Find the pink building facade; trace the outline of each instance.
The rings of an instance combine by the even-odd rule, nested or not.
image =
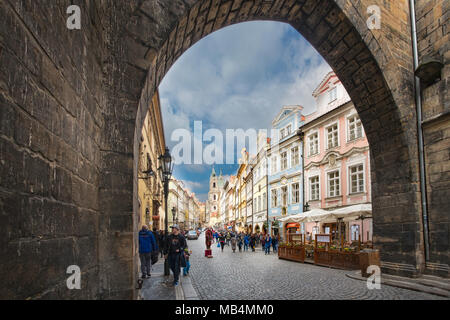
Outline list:
[[[370,158],[369,145],[362,124],[351,100],[340,81],[334,73],[330,72],[324,78],[313,94],[316,100],[317,110],[306,117],[305,123],[301,129],[304,134],[304,170],[305,200],[311,209],[317,208],[332,210],[357,204],[366,204],[371,203]],[[372,239],[372,219],[364,217],[357,220],[314,223],[307,223],[303,225],[304,231],[313,237],[317,233],[329,233],[337,236],[340,222],[340,229],[347,242],[359,240],[368,241]]]

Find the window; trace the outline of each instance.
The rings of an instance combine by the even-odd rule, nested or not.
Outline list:
[[[300,202],[299,199],[300,196],[299,191],[299,183],[296,183],[292,185],[292,203],[295,204]]]
[[[258,202],[259,206],[258,204],[259,210],[260,212],[262,209],[262,200],[260,195],[258,198]]]
[[[287,133],[285,134],[288,136],[291,134],[292,130],[292,125],[288,125],[286,129]]]
[[[285,129],[281,129],[280,131],[281,139],[282,139],[286,136]]]
[[[310,200],[314,201],[315,200],[319,200],[320,196],[320,193],[319,176],[315,176],[315,177],[310,178]]]
[[[275,174],[277,171],[277,157],[275,156],[273,157],[272,158],[272,174]]]
[[[299,165],[299,148],[297,147],[295,147],[291,149],[291,162],[293,167]]]
[[[328,141],[327,148],[330,149],[338,146],[338,125],[336,124],[333,125],[327,128],[327,137]]]
[[[319,151],[319,143],[318,134],[317,132],[309,136],[309,156],[317,154]]]
[[[281,188],[282,196],[281,194],[282,200],[282,204],[283,206],[287,206],[288,190],[287,186],[285,186]]]
[[[272,208],[274,208],[278,206],[278,202],[277,191],[278,190],[274,189],[272,190],[271,191],[271,200]]]
[[[329,92],[329,101],[330,103],[336,100],[337,98],[337,87],[332,88]]]
[[[328,197],[332,197],[339,196],[340,194],[340,180],[339,171],[336,171],[328,173]]]
[[[351,192],[349,193],[355,193],[364,192],[364,177],[363,166],[361,163],[360,165],[354,166],[349,168],[350,179],[351,187]]]
[[[286,170],[288,165],[287,157],[287,153],[286,151],[282,153],[281,154],[281,170]]]
[[[266,207],[267,201],[267,197],[266,193],[263,193],[263,210],[264,210],[268,209]]]
[[[318,226],[314,226],[312,229],[312,234],[314,241],[315,239],[315,235],[318,234],[319,234],[319,228]]]
[[[349,141],[357,139],[362,137],[362,126],[361,121],[358,116],[354,116],[348,119],[348,139]]]
[[[358,241],[359,239],[359,225],[352,225],[351,228],[351,240],[354,241]]]
[[[213,183],[213,188],[216,188],[216,183]]]

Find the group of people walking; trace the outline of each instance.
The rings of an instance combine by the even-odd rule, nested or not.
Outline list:
[[[256,250],[256,246],[257,248],[260,244],[266,255],[270,253],[272,247],[274,252],[277,252],[277,248],[279,241],[279,236],[272,237],[268,234],[260,233],[262,234],[255,234],[257,233],[250,234],[242,232],[236,233],[230,231],[226,231],[223,230],[219,231],[215,231],[213,235],[218,247],[221,247],[221,251],[223,251],[225,246],[230,246],[234,253],[238,247],[239,252],[244,251],[244,252],[249,250],[249,247],[254,253]]]
[[[139,250],[141,265],[142,280],[151,276],[152,260],[156,260],[160,252],[161,257],[167,258],[169,263],[170,268],[174,276],[174,280],[173,284],[176,286],[179,282],[179,276],[181,272],[181,267],[184,267],[183,272],[186,276],[189,272],[190,266],[189,257],[191,253],[188,249],[187,243],[185,237],[180,231],[179,225],[171,225],[172,233],[166,235],[163,231],[150,231],[146,225],[143,225],[141,230],[139,233]]]

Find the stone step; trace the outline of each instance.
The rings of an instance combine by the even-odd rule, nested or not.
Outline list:
[[[390,275],[382,274],[381,279],[382,284],[416,291],[428,293],[448,298],[450,298],[450,291],[446,285],[445,281],[438,281],[440,278],[435,276],[438,280],[434,279],[433,280],[427,279],[421,279],[422,283],[417,279],[408,278]],[[362,277],[360,270],[354,273],[345,274],[349,277],[358,280],[367,281],[367,278]]]
[[[436,287],[447,291],[450,292],[450,281],[446,279],[442,279],[438,277],[434,277],[431,279],[427,277],[420,277],[422,278],[414,279],[420,284],[432,287]]]
[[[424,276],[417,278],[407,278],[391,275],[383,275],[382,277],[387,280],[391,280],[396,281],[405,282],[426,286],[441,289],[446,291],[450,294],[450,282],[446,279],[434,276]]]
[[[406,289],[423,292],[450,298],[450,291],[433,286],[425,285],[417,283],[410,281],[402,281],[391,279],[387,279],[382,277],[382,284],[389,285]]]

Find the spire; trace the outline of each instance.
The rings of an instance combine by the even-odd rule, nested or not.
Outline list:
[[[216,174],[214,166],[213,165],[211,176],[214,177],[216,176]]]

